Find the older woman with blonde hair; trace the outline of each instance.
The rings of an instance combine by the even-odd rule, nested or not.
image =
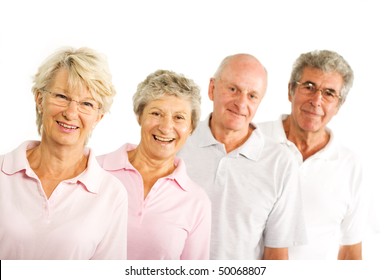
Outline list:
[[[86,144],[94,128],[111,106],[115,92],[106,61],[103,56],[88,48],[65,48],[54,53],[41,65],[34,78],[33,90],[36,106],[36,123],[42,141],[26,141],[13,151],[0,157],[0,259],[126,259],[127,223],[127,201],[126,192],[119,180],[102,169],[97,162],[91,149],[87,148]]]
[[[211,205],[206,193],[187,176],[185,165],[183,161],[175,156],[197,125],[200,113],[200,92],[198,86],[191,80],[172,71],[158,70],[150,75],[140,84],[133,98],[133,108],[141,128],[141,139],[139,145],[125,144],[114,152],[98,157],[102,167],[120,179],[127,189],[129,202],[128,239],[127,251],[129,259],[209,259],[210,230],[211,224]]]

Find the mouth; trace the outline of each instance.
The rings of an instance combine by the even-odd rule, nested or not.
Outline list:
[[[176,139],[174,138],[166,138],[155,135],[153,135],[154,139],[157,141],[165,143],[171,143]]]
[[[322,117],[323,115],[324,114],[316,112],[308,111],[305,110],[304,112],[308,115],[315,117]]]
[[[238,112],[234,111],[230,109],[228,109],[229,112],[237,116],[242,117],[246,117],[246,115],[244,114],[242,114]]]
[[[58,125],[68,130],[75,130],[79,128],[78,126],[75,126],[67,124],[57,121],[56,121]]]

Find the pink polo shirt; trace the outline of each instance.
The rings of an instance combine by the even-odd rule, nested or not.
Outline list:
[[[143,180],[139,172],[129,163],[127,152],[137,147],[131,144],[126,144],[115,151],[97,158],[102,167],[121,180],[127,189],[129,202],[128,237],[127,254],[129,259],[209,259],[210,232],[211,228],[211,206],[207,194],[187,176],[184,163],[180,158],[175,159],[176,169],[172,174],[157,181],[145,199],[144,198]]]
[[[30,166],[26,156],[26,150],[30,149],[39,144],[39,142],[32,141],[24,143],[12,152],[0,156],[0,259],[126,259],[127,225],[127,197],[126,192],[119,180],[101,168],[90,150],[86,148],[85,153],[89,154],[87,170],[75,178],[63,181],[57,186],[51,196],[47,199],[39,179]]]

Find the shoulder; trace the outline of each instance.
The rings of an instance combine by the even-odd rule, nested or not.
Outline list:
[[[257,136],[256,137],[260,139],[263,144],[262,154],[262,158],[265,157],[269,156],[273,158],[281,158],[290,159],[292,158],[290,153],[286,146],[282,144],[279,140],[264,132],[265,131],[258,126],[255,132]]]
[[[204,202],[209,203],[209,199],[208,196],[202,187],[200,186],[189,177],[187,173],[185,162],[180,158],[176,158],[177,162],[178,162],[177,169],[177,175],[179,175],[175,178],[185,191],[189,192],[191,196]]]
[[[136,145],[128,143],[125,143],[116,150],[113,151],[108,153],[97,156],[96,158],[99,164],[106,170],[113,170],[125,167],[126,163],[127,165],[128,157],[127,152],[131,150],[136,148]]]
[[[10,174],[17,172],[24,169],[28,166],[28,163],[26,153],[27,150],[39,145],[40,141],[25,141],[11,151],[2,155],[0,155],[0,167],[3,172]]]
[[[283,119],[287,117],[287,115],[283,115],[278,119],[276,120],[257,123],[258,128],[266,135],[282,143],[285,139],[285,135],[283,125]]]
[[[329,144],[331,148],[337,151],[338,157],[337,156],[338,161],[343,162],[347,162],[350,164],[356,165],[360,165],[361,164],[361,160],[359,154],[355,151],[348,147],[337,138],[333,132],[333,131],[329,130],[331,134],[331,139]]]
[[[188,189],[191,203],[189,204],[192,205],[193,212],[207,212],[211,211],[211,201],[205,190],[199,185],[193,181],[188,177],[187,183],[189,187]]]
[[[89,155],[87,171],[81,179],[87,187],[89,189],[97,193],[104,195],[116,196],[117,195],[121,196],[124,195],[126,196],[126,191],[123,185],[120,180],[100,166],[97,159],[93,153],[91,149]]]
[[[275,129],[273,128],[279,124],[279,120],[272,120],[274,121],[269,121],[261,122],[256,124],[258,128],[259,127],[262,131],[265,131]]]
[[[107,193],[108,192],[118,193],[119,195],[123,195],[127,196],[127,192],[124,186],[120,180],[116,177],[107,171],[103,169],[101,169],[102,178],[102,182],[101,187],[106,189]]]
[[[338,143],[337,147],[338,155],[337,162],[338,160],[338,165],[340,170],[344,170],[345,173],[348,173],[354,178],[361,177],[363,172],[363,163],[359,155],[354,151],[340,143]],[[345,174],[345,177],[349,175]]]

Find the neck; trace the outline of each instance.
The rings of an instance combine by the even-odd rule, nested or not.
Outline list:
[[[128,158],[130,163],[143,175],[143,173],[152,174],[159,178],[164,177],[172,173],[175,169],[174,162],[174,158],[166,159],[154,159],[148,155],[144,150],[140,144],[137,148],[128,152]]]
[[[38,176],[40,178],[56,178],[62,180],[73,178],[85,170],[87,166],[88,158],[83,154],[83,150],[71,151],[69,149],[62,147],[61,148],[48,145],[44,142],[41,142],[40,144],[32,149],[27,151],[27,158],[31,167]]]
[[[251,125],[249,125],[246,129],[242,130],[236,130],[228,129],[218,126],[215,122],[214,123],[212,117],[209,122],[209,125],[214,138],[225,146],[226,153],[228,153],[238,148],[244,144],[250,136],[253,131],[255,128]]]
[[[146,198],[152,188],[158,179],[165,177],[172,173],[175,169],[174,162],[174,158],[170,159],[154,159],[148,156],[146,152],[143,150],[141,144],[135,149],[128,152],[128,157],[129,161],[140,174],[142,176],[144,192],[144,198]]]
[[[330,135],[325,129],[325,128],[318,131],[312,132],[305,131],[298,126],[292,119],[290,114],[283,122],[283,126],[287,139],[295,144],[298,149],[302,155],[304,160],[305,160],[316,153],[322,149],[326,146],[330,139]]]

